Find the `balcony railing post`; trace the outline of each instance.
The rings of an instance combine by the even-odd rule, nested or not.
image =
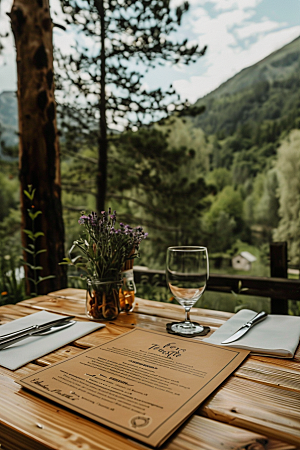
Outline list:
[[[288,271],[287,256],[287,242],[275,242],[270,244],[270,273],[271,277],[280,278],[287,278]],[[282,299],[271,298],[271,314],[288,314],[288,300]]]

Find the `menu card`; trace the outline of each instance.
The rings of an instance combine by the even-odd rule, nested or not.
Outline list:
[[[161,445],[186,419],[242,362],[249,352],[245,350],[217,346],[198,341],[147,330],[136,328],[108,342],[89,349],[77,355],[47,367],[18,381],[21,385],[115,430],[155,447]]]

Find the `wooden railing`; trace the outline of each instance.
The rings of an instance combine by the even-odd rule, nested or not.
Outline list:
[[[288,300],[293,300],[300,301],[300,280],[292,280],[285,277],[275,277],[273,274],[287,273],[287,261],[285,243],[275,243],[271,245],[270,259],[271,273],[272,277],[252,277],[244,275],[230,275],[210,274],[207,286],[207,290],[216,292],[229,293],[235,292],[241,295],[263,297],[271,299],[271,313],[276,314],[288,314]],[[134,275],[136,283],[140,283],[143,277],[147,277],[147,283],[154,284],[158,286],[166,286],[165,270],[152,270],[145,268],[138,267],[134,269]],[[285,257],[286,261],[284,263],[282,256]]]

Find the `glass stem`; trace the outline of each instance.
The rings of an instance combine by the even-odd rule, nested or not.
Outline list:
[[[190,310],[191,308],[189,307],[185,307],[185,321],[186,323],[190,323]]]

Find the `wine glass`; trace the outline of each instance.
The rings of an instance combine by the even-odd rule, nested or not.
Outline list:
[[[209,264],[207,248],[200,246],[177,246],[167,248],[166,272],[166,276],[168,287],[179,304],[185,308],[185,321],[183,322],[172,324],[171,330],[176,333],[190,336],[202,332],[205,328],[201,325],[190,321],[190,310],[203,294],[206,286],[209,275]]]

